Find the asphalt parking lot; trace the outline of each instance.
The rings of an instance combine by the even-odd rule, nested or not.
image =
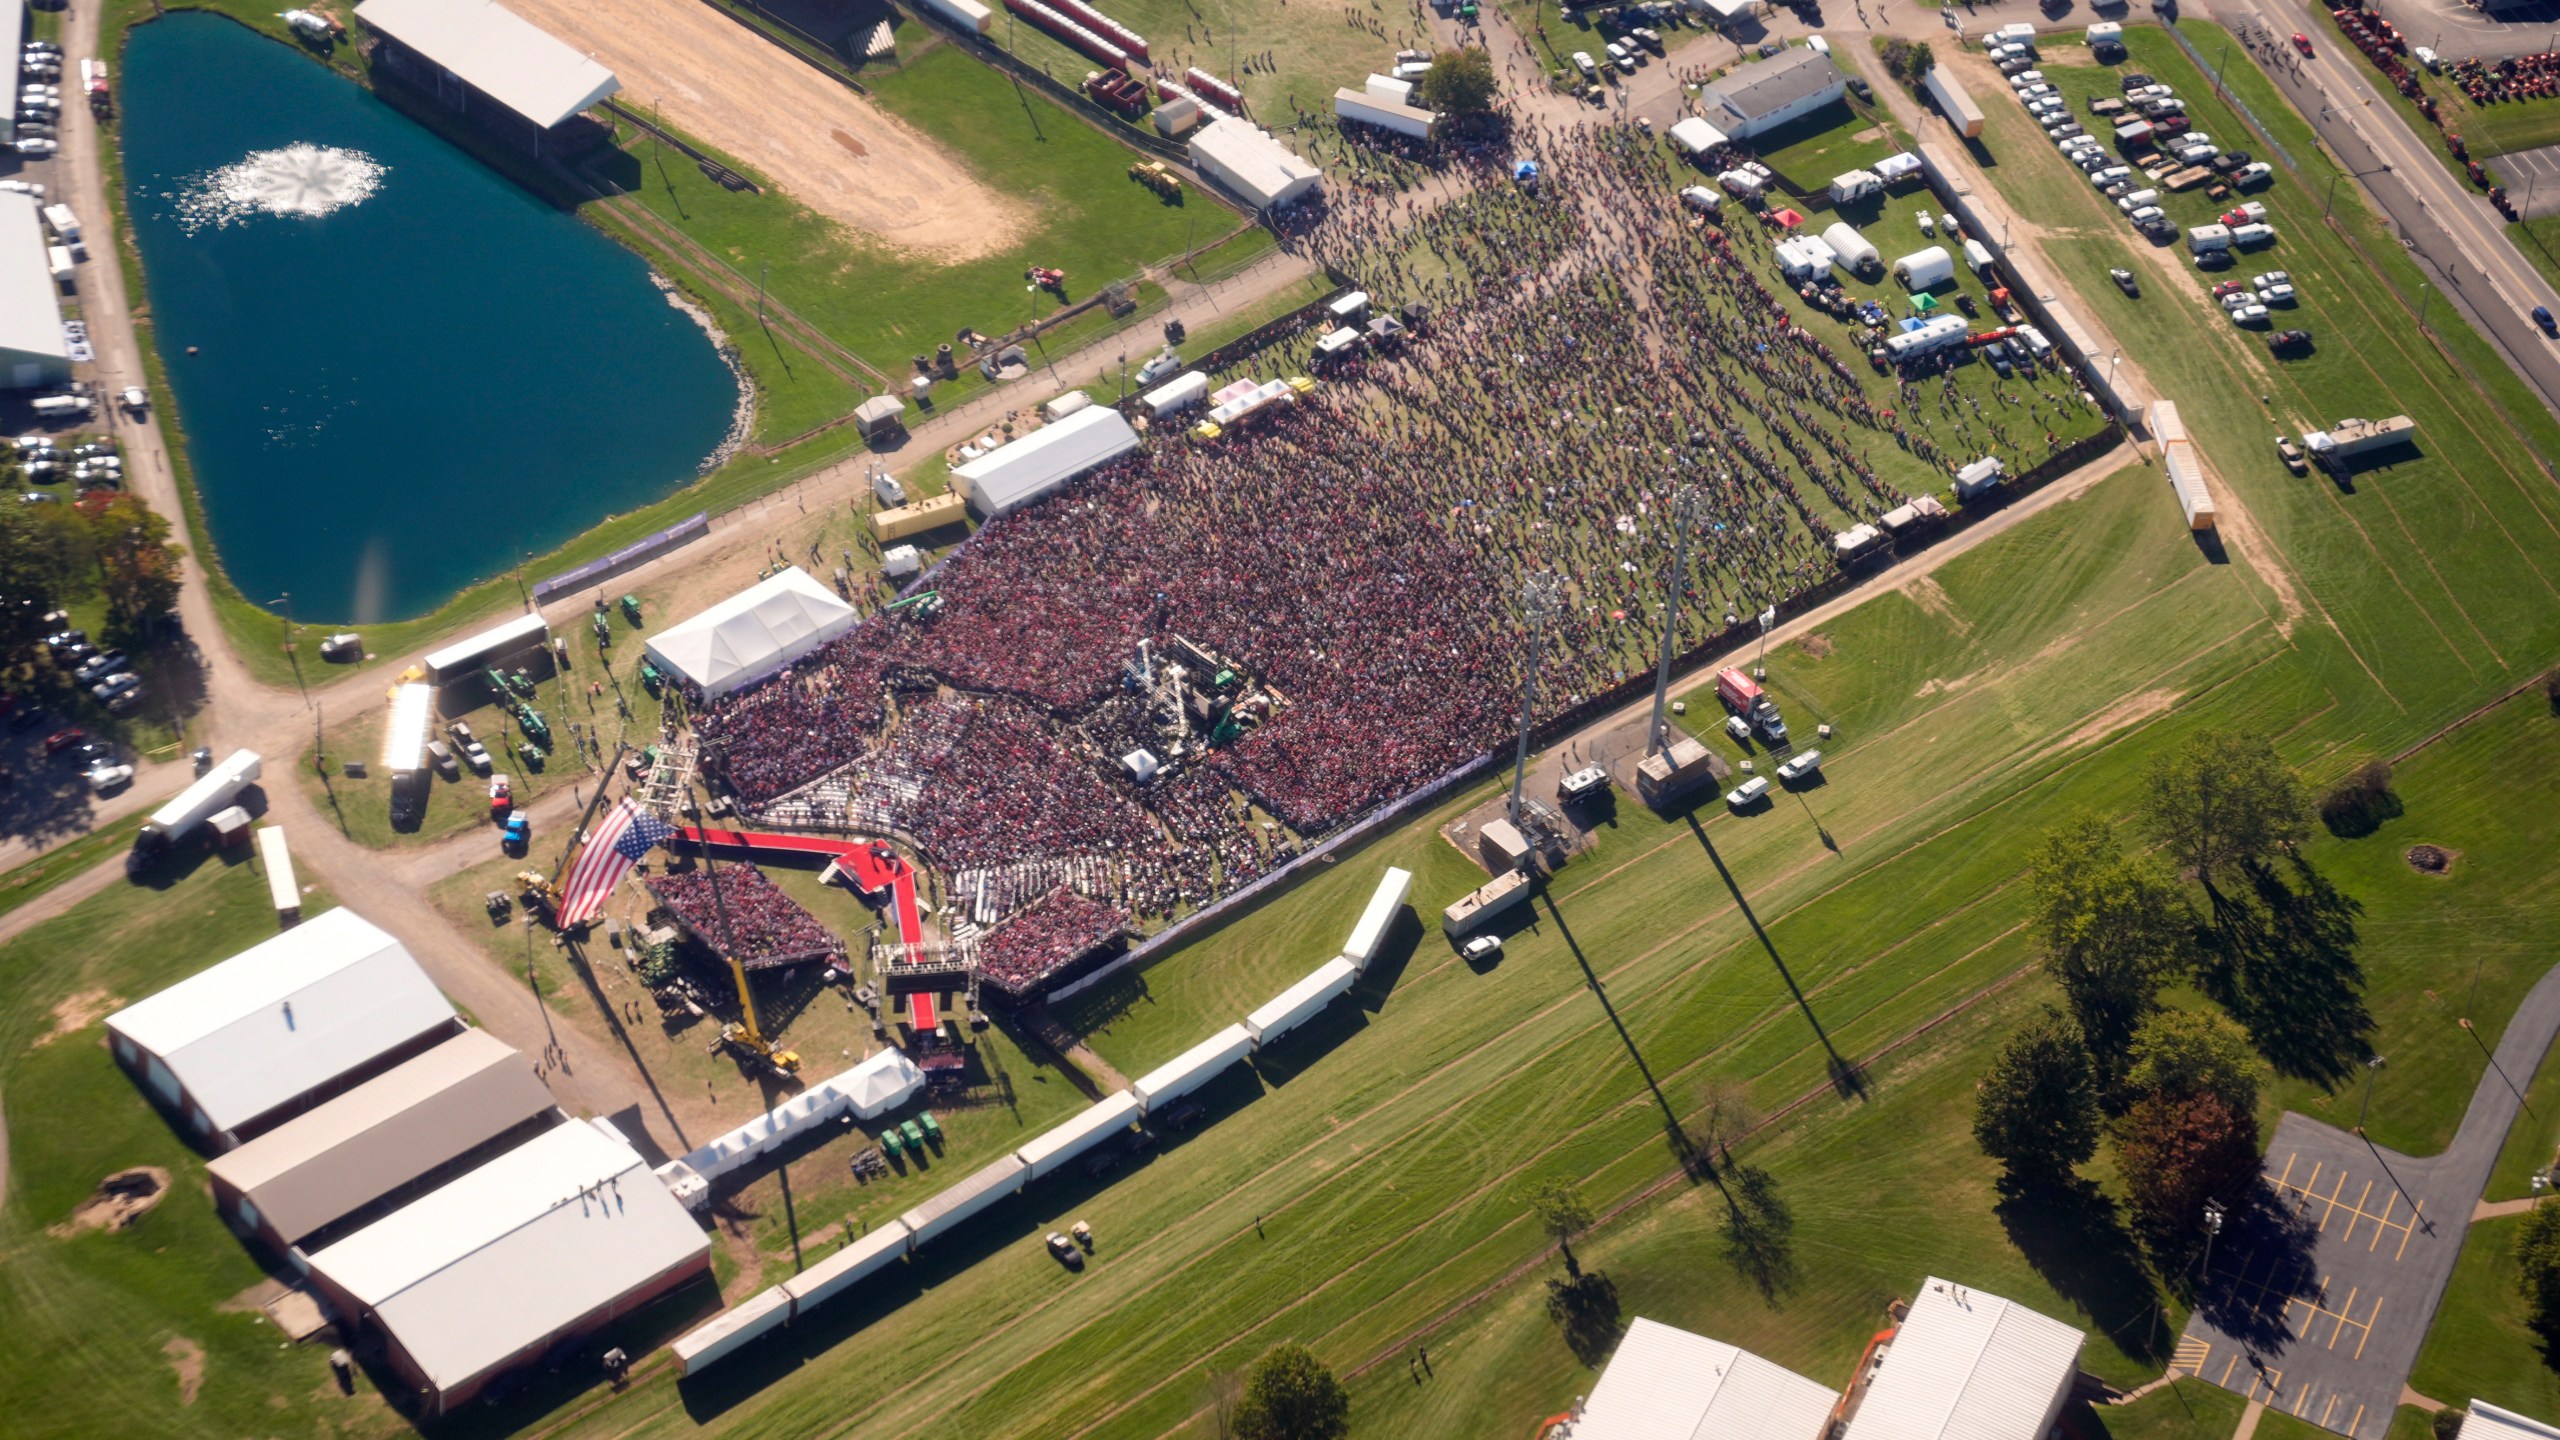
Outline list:
[[[2417,1160],[2371,1146],[2356,1136],[2291,1113],[2285,1115],[2266,1154],[2265,1187],[2252,1205],[2234,1208],[2214,1246],[2209,1277],[2173,1360],[2172,1371],[2196,1376],[2341,1435],[2381,1440],[2455,1262],[2477,1188],[2469,1174],[2438,1176],[2445,1159]]]
[[[2498,155],[2491,162],[2509,187],[2509,194],[2525,218],[2538,218],[2560,212],[2560,144]]]

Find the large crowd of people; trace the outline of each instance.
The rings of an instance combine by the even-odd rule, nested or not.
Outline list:
[[[843,943],[751,863],[732,863],[667,871],[646,879],[645,886],[655,901],[700,943],[753,969],[845,954]]]
[[[1074,962],[1125,937],[1128,932],[1128,916],[1062,886],[1032,902],[978,942],[980,974],[987,983],[1014,994],[1027,994]]]
[[[1507,156],[1469,151],[1388,187],[1348,187],[1300,213],[1285,238],[1384,300],[1419,300],[1427,319],[1404,346],[1333,366],[1315,391],[1208,445],[1160,429],[1146,448],[982,529],[936,574],[937,612],[878,615],[774,682],[707,707],[700,719],[705,769],[756,813],[824,779],[900,827],[943,872],[1051,857],[1109,856],[1110,890],[1082,898],[1136,916],[1173,915],[1251,880],[1317,837],[1503,744],[1515,719],[1528,636],[1518,596],[1528,576],[1550,576],[1565,600],[1541,641],[1540,711],[1551,716],[1650,668],[1659,633],[1673,492],[1694,487],[1705,509],[1690,545],[1679,641],[1694,645],[1835,574],[1832,535],[1908,498],[1893,480],[2000,452],[2027,466],[2088,425],[2084,399],[2065,378],[2027,372],[1988,409],[1948,378],[1903,381],[1889,406],[1783,300],[1763,235],[1708,226],[1680,208],[1662,147],[1632,129],[1559,126],[1511,137],[1542,168],[1536,186],[1510,183]],[[1259,726],[1142,784],[1116,763],[1149,732],[1125,670],[1140,641],[1180,636],[1235,657],[1284,702]],[[1304,336],[1253,366],[1264,375],[1302,370]]]

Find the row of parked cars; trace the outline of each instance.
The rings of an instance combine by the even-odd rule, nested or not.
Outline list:
[[[122,649],[97,650],[83,630],[65,627],[47,636],[44,645],[54,665],[69,674],[73,681],[110,712],[123,715],[139,705],[144,695],[144,684],[131,668],[133,659]]]
[[[58,146],[58,119],[61,106],[59,81],[62,65],[61,47],[53,41],[31,40],[22,47],[20,88],[17,99],[14,149],[21,155],[42,156],[54,154]]]

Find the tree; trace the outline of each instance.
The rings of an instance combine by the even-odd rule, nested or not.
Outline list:
[[[130,492],[94,490],[81,497],[76,508],[86,522],[100,584],[108,603],[108,634],[116,638],[146,645],[153,639],[162,621],[175,609],[181,588],[181,550],[168,542],[168,521]]]
[[[2089,1046],[2103,1098],[2114,1104],[2133,1034],[2156,1007],[2158,990],[2165,977],[2189,963],[2193,922],[2172,876],[2151,856],[2126,856],[2107,821],[2091,816],[2049,833],[2030,861],[2030,879],[2035,905],[2034,923],[2054,975]]]
[[[2254,1113],[2234,1111],[2213,1093],[2147,1095],[2132,1106],[2116,1125],[2118,1170],[2127,1184],[2134,1231],[2162,1273],[2183,1272],[2205,1240],[2205,1204],[2211,1200],[2236,1209],[2259,1181],[2260,1162]]]
[[[1593,1212],[1578,1186],[1567,1180],[1552,1179],[1542,1183],[1529,1194],[1530,1205],[1545,1232],[1559,1245],[1569,1275],[1579,1275],[1578,1261],[1570,1247],[1571,1239],[1589,1228],[1594,1222]]]
[[[2213,1095],[2234,1113],[2255,1114],[2261,1063],[2244,1030],[2221,1015],[2210,1012],[2161,1011],[2151,1017],[2134,1037],[2125,1087],[2136,1095]]]
[[[2219,730],[2199,732],[2147,768],[2142,813],[2145,828],[2182,868],[2192,871],[2210,891],[2215,872],[2236,864],[2262,862],[2279,848],[2290,848],[2306,835],[2311,806],[2306,788],[2263,737]]]
[[[1488,51],[1476,46],[1442,52],[1433,58],[1415,90],[1416,103],[1423,108],[1451,115],[1474,115],[1491,111],[1500,89]]]
[[[13,668],[30,657],[48,629],[41,617],[86,590],[86,530],[77,515],[65,515],[60,505],[28,505],[12,503],[0,507],[0,669]]]
[[[2101,1121],[2093,1075],[2084,1039],[2068,1017],[2048,1005],[2004,1046],[1978,1087],[1974,1134],[1982,1151],[2005,1166],[2008,1184],[2017,1187],[2058,1184],[2096,1153]]]
[[[2519,1227],[2516,1239],[2517,1282],[2528,1305],[2527,1323],[2542,1342],[2547,1355],[2560,1352],[2560,1206],[2539,1203],[2530,1210]]]
[[[1236,1411],[1235,1430],[1241,1440],[1338,1440],[1349,1432],[1349,1397],[1346,1389],[1326,1366],[1303,1346],[1292,1342],[1275,1347],[1254,1364]]]

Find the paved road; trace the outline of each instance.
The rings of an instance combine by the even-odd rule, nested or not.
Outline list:
[[[2428,275],[2432,297],[2421,302],[2430,311],[2448,302],[2474,321],[2549,406],[2560,413],[2560,348],[2536,329],[2528,314],[2536,304],[2560,309],[2560,295],[2514,250],[2503,218],[2474,190],[2454,178],[2430,148],[2442,142],[2415,134],[2378,93],[2368,63],[2342,41],[2320,38],[2310,59],[2300,57],[2281,39],[2310,25],[2306,11],[2285,0],[2210,0],[2209,14],[2236,32],[2252,28],[2277,37],[2275,81],[2387,218],[2393,232]]]
[[[2267,1199],[2226,1224],[2203,1297],[2182,1338],[2172,1373],[2189,1373],[2356,1440],[2383,1440],[2490,1176],[2536,1069],[2560,1032],[2560,966],[2532,988],[2509,1022],[2449,1148],[2432,1158],[2411,1158],[2296,1113],[2284,1115],[2266,1154]],[[2378,1080],[2377,1104],[2390,1104],[2387,1067]]]

